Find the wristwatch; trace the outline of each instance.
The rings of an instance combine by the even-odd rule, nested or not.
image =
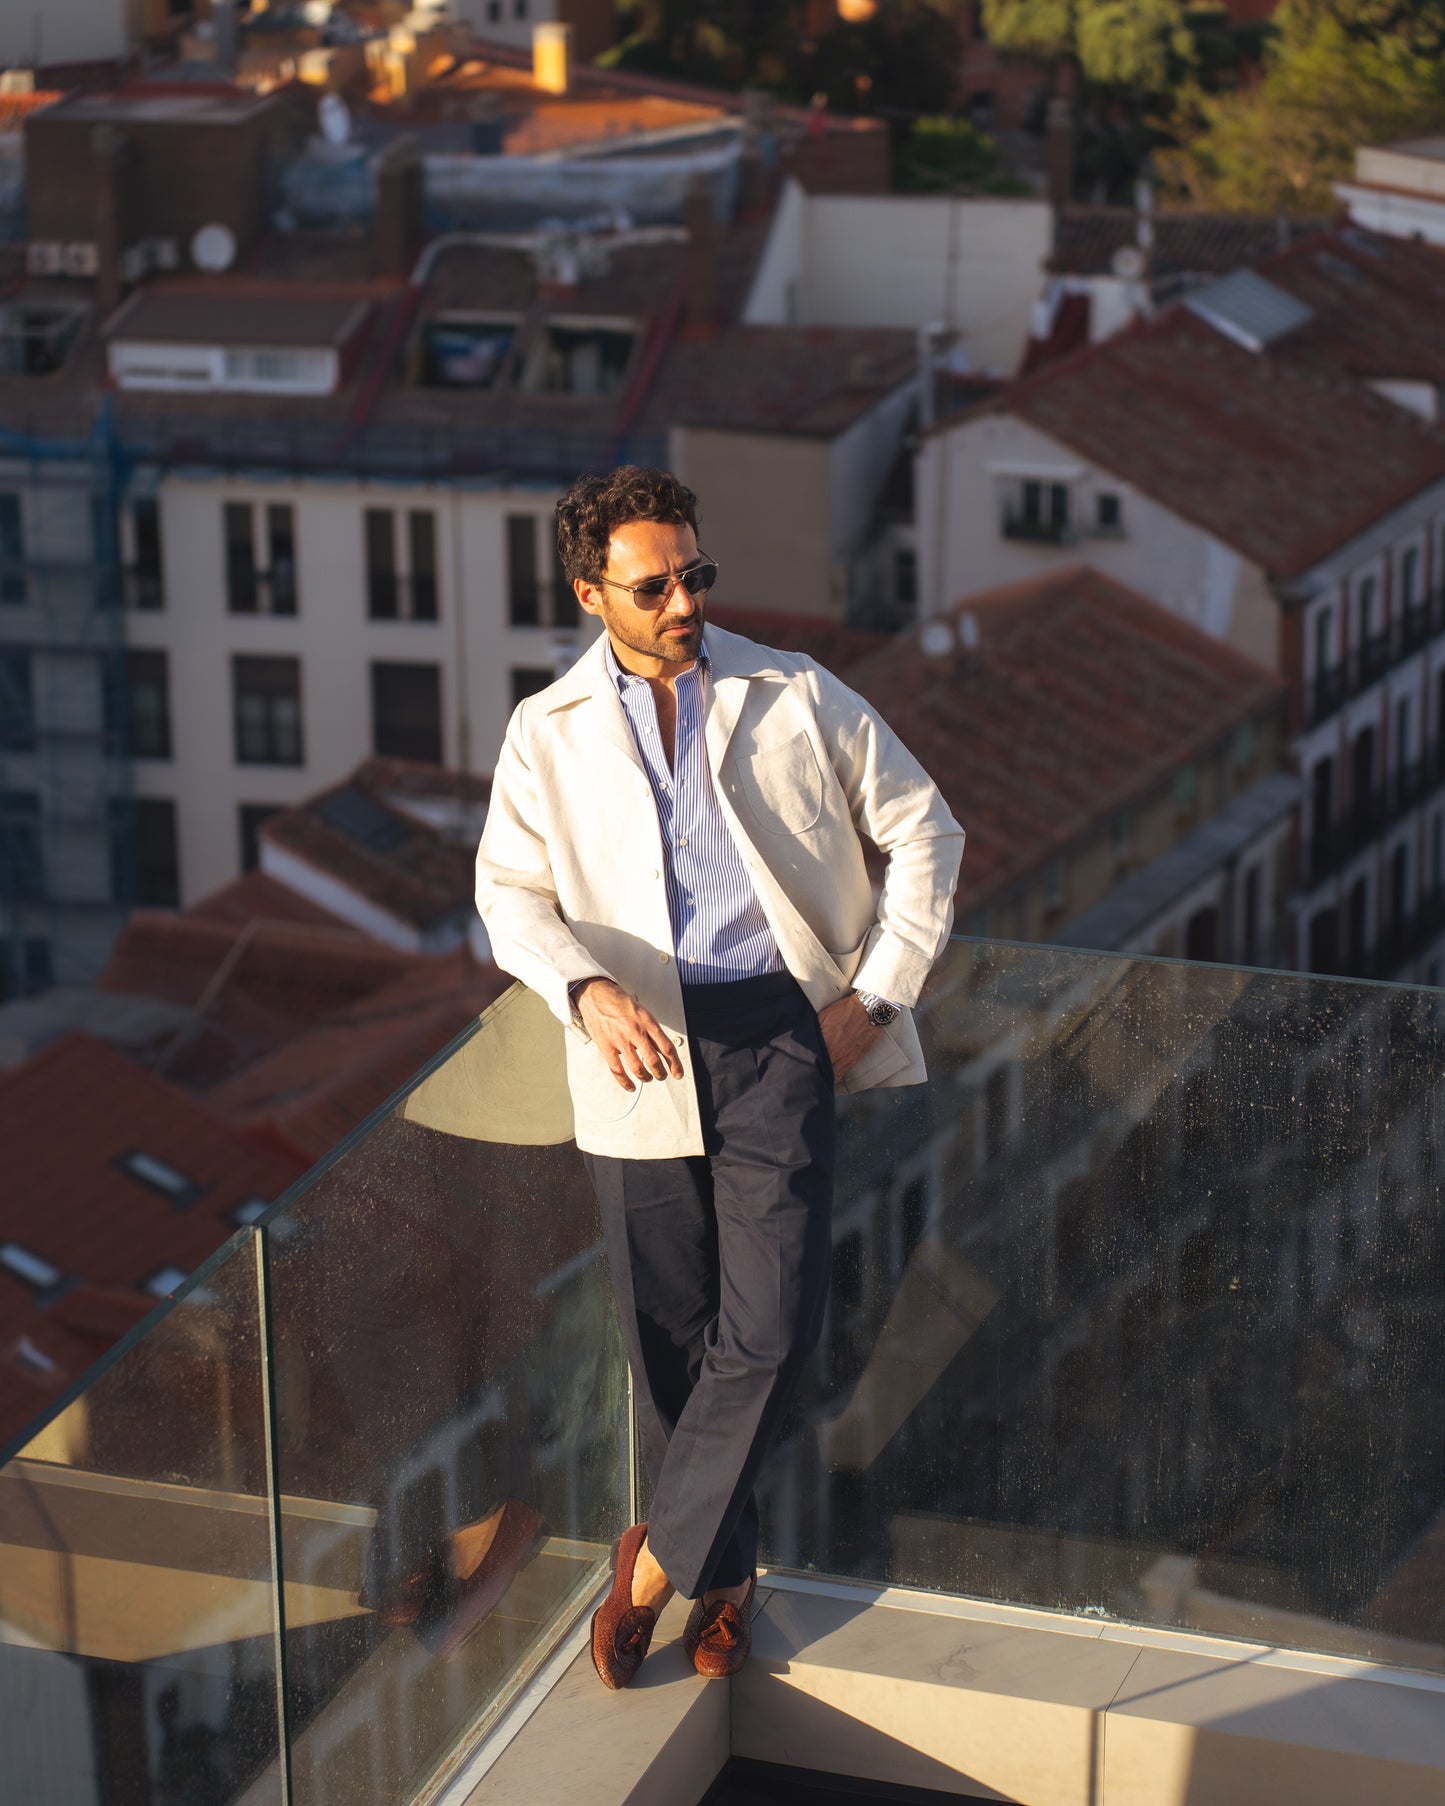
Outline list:
[[[871,1024],[880,1028],[885,1027],[896,1019],[900,1012],[898,1006],[875,994],[855,989],[854,994],[862,1004]]]

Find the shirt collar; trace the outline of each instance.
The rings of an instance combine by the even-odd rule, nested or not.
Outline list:
[[[641,677],[624,669],[617,660],[610,639],[604,629],[604,658],[607,670],[620,694],[627,686],[647,681]],[[705,635],[700,640],[695,669],[702,669],[708,665],[709,656]]]

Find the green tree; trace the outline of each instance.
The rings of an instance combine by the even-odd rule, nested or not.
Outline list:
[[[1157,160],[1164,182],[1182,198],[1226,210],[1315,213],[1332,211],[1336,204],[1332,183],[1350,173],[1356,146],[1410,135],[1445,122],[1445,0],[1283,0],[1258,84],[1246,91],[1189,97],[1190,122],[1177,149],[1161,153]]]
[[[990,42],[997,48],[1051,61],[1067,59],[1075,63],[1087,84],[1106,89],[1130,89],[1162,95],[1193,63],[1194,45],[1186,0],[982,0],[982,19]]]

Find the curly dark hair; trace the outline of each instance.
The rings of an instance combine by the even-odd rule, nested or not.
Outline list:
[[[668,471],[626,464],[604,475],[586,475],[578,479],[556,505],[558,554],[567,577],[595,583],[602,577],[607,561],[612,532],[634,521],[652,521],[697,527],[697,496]]]

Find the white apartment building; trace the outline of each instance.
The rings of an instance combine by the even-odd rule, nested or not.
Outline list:
[[[1284,676],[1295,691],[1293,753],[1303,785],[1292,964],[1304,969],[1415,976],[1433,984],[1445,973],[1445,468],[1445,442],[1414,404],[1420,378],[1440,376],[1395,318],[1378,370],[1360,365],[1359,332],[1342,347],[1326,310],[1246,271],[1163,316],[1042,371],[924,438],[917,461],[917,529],[923,614],[940,612],[968,595],[1084,560]],[[1308,273],[1361,292],[1360,312],[1391,275],[1384,249],[1296,247],[1278,262],[1293,284],[1309,294]],[[1402,402],[1385,357],[1412,391]],[[1410,270],[1400,267],[1399,295],[1409,295]]]
[[[134,762],[136,793],[173,806],[179,902],[187,906],[256,861],[256,831],[265,816],[339,780],[370,754],[434,760],[459,771],[491,772],[515,701],[554,679],[596,632],[555,567],[554,487],[448,485],[178,470],[158,481],[159,552],[127,618],[133,669],[148,674],[149,692],[136,698],[136,713],[167,725],[143,742],[155,754]],[[132,570],[138,569],[133,507],[121,525]]]

